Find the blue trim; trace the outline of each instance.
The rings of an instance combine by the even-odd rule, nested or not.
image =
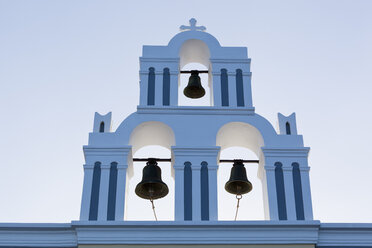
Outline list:
[[[209,220],[209,189],[208,170],[208,163],[204,161],[201,164],[201,220]]]
[[[338,245],[336,246],[329,246],[315,245],[316,248],[372,248],[372,246],[349,246],[351,245],[345,246]]]
[[[221,102],[222,106],[229,106],[228,86],[228,79],[227,70],[225,69],[221,69]]]
[[[116,201],[117,181],[117,164],[118,163],[114,162],[112,164],[111,162],[109,181],[109,185],[108,200],[107,219],[108,220],[115,220],[115,213]]]
[[[244,93],[243,80],[242,71],[241,69],[237,69],[236,72],[236,86],[237,102],[237,106],[240,107],[244,107]]]
[[[285,198],[284,178],[283,176],[282,163],[278,162],[276,162],[275,165],[275,174],[276,190],[277,196],[278,212],[279,220],[287,220],[287,214]]]
[[[185,162],[184,165],[185,165],[184,170],[184,220],[192,220],[192,176],[191,163],[189,162]]]
[[[150,105],[154,105],[155,103],[155,69],[152,67],[149,68],[148,81],[148,89],[147,104]]]
[[[96,162],[94,166],[93,173],[92,187],[91,194],[90,207],[89,216],[89,220],[97,220],[98,214],[99,190],[100,188],[101,168],[100,167],[101,163],[100,162]]]
[[[301,176],[298,163],[292,163],[292,167],[293,167],[292,171],[293,179],[294,192],[295,198],[296,214],[297,220],[303,220],[305,219],[304,214],[304,209],[303,198],[302,189]]]
[[[170,104],[170,77],[169,68],[164,68],[163,73],[163,105],[165,106],[169,106]]]

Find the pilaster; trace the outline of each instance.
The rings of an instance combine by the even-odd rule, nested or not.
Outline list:
[[[313,216],[312,201],[311,192],[309,175],[310,167],[307,166],[307,164],[304,165],[299,167],[300,169],[301,178],[303,198],[304,208],[304,214],[305,220],[313,220]]]
[[[163,106],[163,71],[155,71],[155,106]]]
[[[170,71],[170,106],[178,106],[178,95],[179,79],[179,75],[178,71]]]
[[[213,95],[213,103],[215,107],[220,107],[222,106],[221,95],[221,73],[219,72],[214,71],[212,74],[213,80],[212,84],[213,86],[213,94],[211,94],[211,96]]]
[[[236,106],[237,108],[237,104],[236,79],[236,74],[235,70],[233,71],[229,71],[227,72],[228,76],[228,87],[229,103],[229,107],[235,108]]]
[[[196,162],[197,161],[193,159],[191,167],[192,171],[192,220],[195,221],[201,221],[201,165]]]
[[[214,221],[218,220],[218,201],[217,178],[218,166],[216,165],[211,164],[210,166],[208,163],[208,173],[209,193],[209,219],[210,221]]]
[[[244,97],[244,101],[245,107],[249,107],[248,108],[253,106],[252,99],[251,82],[251,73],[249,72],[244,72],[243,70],[242,78],[243,76],[243,81]]]
[[[209,215],[209,220],[217,220],[218,216],[217,182],[217,172],[218,166],[217,161],[220,148],[216,146],[206,147],[183,147],[173,146],[172,151],[174,160],[175,178],[175,220],[184,220],[184,191],[185,193],[184,184],[184,162],[191,162],[192,178],[192,221],[201,221],[201,210],[202,206],[201,199],[201,172],[202,162],[206,162],[208,170],[208,203],[209,207],[208,211]]]
[[[110,164],[102,164],[101,167],[101,173],[100,188],[99,193],[98,212],[98,216],[97,221],[102,221],[107,220],[108,197],[109,186],[110,170]]]
[[[120,221],[120,220],[124,220],[124,215],[126,198],[126,194],[125,194],[127,186],[127,171],[128,165],[126,164],[119,164],[117,168],[118,173],[117,176],[117,185],[116,194],[115,215],[115,220]]]
[[[144,71],[140,71],[140,103],[138,103],[142,106],[147,106],[148,104],[147,100],[148,98],[148,72]]]
[[[89,220],[89,216],[90,204],[92,187],[93,179],[93,173],[94,165],[89,165],[85,164],[84,167],[84,177],[83,186],[82,197],[80,215],[80,220],[85,220],[83,221]]]
[[[295,220],[297,219],[296,214],[296,210],[294,194],[293,174],[292,170],[292,166],[286,164],[282,169],[283,169],[284,184],[285,191],[285,195],[287,214],[287,219],[290,220]]]

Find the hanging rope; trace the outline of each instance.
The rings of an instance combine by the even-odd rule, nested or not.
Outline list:
[[[237,219],[238,212],[239,208],[240,199],[242,199],[242,195],[238,194],[237,196],[236,194],[237,203],[236,212],[234,221],[238,220]]]
[[[154,204],[153,199],[150,199],[151,205],[152,203],[152,208],[154,216],[156,221],[158,220],[156,215],[155,208]]]

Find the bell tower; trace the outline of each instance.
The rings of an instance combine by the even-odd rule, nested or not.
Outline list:
[[[288,220],[313,220],[309,175],[308,157],[309,147],[304,147],[302,135],[297,135],[295,115],[286,116],[278,114],[279,128],[277,132],[266,119],[255,112],[252,102],[250,60],[246,47],[222,47],[217,39],[207,32],[205,26],[197,26],[195,19],[191,19],[189,25],[180,27],[180,31],[164,46],[143,46],[139,76],[140,99],[137,111],[126,118],[115,131],[111,131],[111,113],[103,116],[96,113],[93,132],[89,134],[89,142],[84,148],[85,161],[84,170],[84,181],[80,217],[80,221],[124,221],[128,182],[131,178],[136,161],[146,160],[148,165],[144,169],[143,180],[137,185],[136,192],[138,196],[152,201],[160,197],[168,197],[168,189],[161,180],[160,172],[155,163],[161,159],[170,163],[175,184],[174,193],[174,220],[182,222],[187,221],[218,221],[218,198],[217,185],[227,183],[218,181],[217,175],[220,164],[226,162],[233,165],[230,179],[225,188],[229,192],[238,196],[249,192],[256,185],[251,185],[246,176],[244,165],[250,163],[258,163],[258,176],[262,183],[265,219],[269,221]],[[251,150],[260,159],[246,162],[239,157],[229,161],[220,157],[221,151],[231,147],[242,147]],[[171,158],[137,158],[133,156],[139,149],[149,145],[163,146],[171,152]],[[181,93],[192,99],[205,97],[206,90],[210,96],[210,106],[181,106],[178,98]],[[184,66],[190,63],[198,63],[204,65],[207,70],[183,70]],[[191,75],[186,88],[180,88],[180,74]],[[208,75],[207,83],[200,79],[201,74]],[[246,211],[242,205],[240,211]]]
[[[172,38],[167,46],[143,46],[143,54],[140,60],[140,109],[147,108],[166,108],[171,109],[178,106],[178,92],[185,89],[179,89],[179,79],[181,73],[192,73],[180,70],[187,64],[192,63],[200,63],[209,69],[200,73],[208,73],[208,84],[211,94],[211,108],[215,110],[219,109],[224,110],[228,108],[238,109],[246,111],[253,111],[251,88],[251,83],[250,60],[247,56],[247,48],[243,47],[222,47],[216,38],[205,32],[206,28],[202,26],[196,26],[196,19],[190,19],[190,26],[180,26],[181,32]]]

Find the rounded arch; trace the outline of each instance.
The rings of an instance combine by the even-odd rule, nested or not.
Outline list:
[[[220,48],[221,48],[221,46],[217,39],[212,35],[206,32],[194,31],[185,31],[187,32],[182,32],[175,35],[169,42],[167,46],[176,50],[180,49],[183,44],[184,43],[189,40],[194,39],[202,41],[212,50],[216,50]]]
[[[152,145],[156,145],[164,147],[170,150],[171,146],[175,145],[175,136],[172,128],[162,122],[156,121],[147,121],[149,122],[144,122],[140,124],[132,131],[130,136],[129,143],[132,147],[132,153],[135,154],[141,147]]]
[[[221,127],[218,132],[216,138],[216,145],[221,147],[221,150],[231,147],[236,146],[240,146],[248,149],[252,151],[260,158],[260,153],[261,149],[264,145],[264,141],[263,137],[257,128],[247,123],[239,122],[230,122]]]
[[[180,68],[182,68],[186,65],[190,63],[199,63],[203,65],[208,68],[210,67],[210,51],[207,44],[201,40],[195,39],[189,39],[183,43],[179,51],[180,63]]]

